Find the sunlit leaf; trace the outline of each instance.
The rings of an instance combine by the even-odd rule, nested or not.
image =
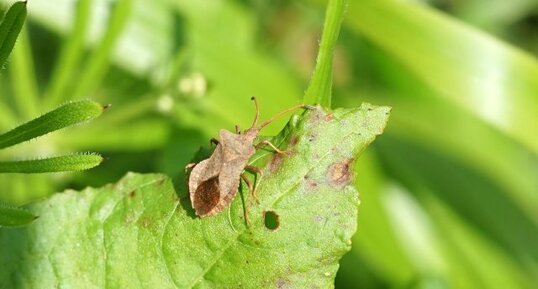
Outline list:
[[[88,188],[81,192],[68,191],[31,206],[32,210],[41,216],[38,222],[18,230],[0,231],[0,242],[5,250],[0,251],[4,265],[0,275],[0,285],[13,288],[23,285],[35,288],[49,288],[58,284],[77,287],[100,286],[139,288],[158,287],[200,288],[204,287],[261,288],[286,286],[296,288],[316,286],[331,287],[338,267],[338,260],[350,248],[357,221],[358,192],[352,186],[350,164],[383,129],[387,120],[389,108],[365,104],[359,109],[338,109],[330,113],[317,109],[307,111],[303,117],[294,116],[283,132],[271,141],[293,153],[286,157],[266,151],[259,151],[252,161],[259,165],[265,164],[257,192],[261,203],[255,203],[244,187],[229,208],[215,216],[201,219],[195,216],[184,191],[179,193],[179,202],[170,179],[161,175],[147,175],[129,174],[118,183],[98,189]],[[271,228],[266,216],[269,210],[277,219]],[[247,226],[244,217],[246,207],[252,223]]]

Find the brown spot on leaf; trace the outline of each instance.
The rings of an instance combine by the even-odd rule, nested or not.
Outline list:
[[[128,194],[130,198],[134,198],[136,194],[136,190],[131,191],[129,194]]]
[[[290,284],[288,280],[286,279],[280,278],[278,279],[277,279],[275,284],[277,289],[281,289],[290,288]]]
[[[293,146],[297,144],[299,139],[296,135],[292,137],[289,142],[290,146]]]
[[[318,109],[314,110],[312,110],[312,114],[311,114],[309,119],[309,123],[314,123],[312,124],[318,123],[323,120],[324,120],[326,115],[322,110]]]
[[[350,165],[353,159],[346,159],[342,161],[332,164],[329,168],[328,172],[328,176],[330,183],[337,187],[341,187],[347,185],[351,180],[351,176]]]
[[[331,113],[329,114],[327,114],[325,118],[325,119],[327,122],[332,120],[334,119],[334,115]]]
[[[312,191],[316,189],[317,189],[318,185],[319,185],[317,181],[312,179],[311,179],[309,175],[305,175],[304,177],[304,181],[305,189],[307,193]]]
[[[277,171],[280,167],[283,161],[284,155],[278,153],[274,153],[269,165],[269,169],[271,173],[273,173]]]
[[[142,218],[140,219],[139,219],[137,223],[142,227],[145,228],[147,228],[151,226],[153,222],[148,218]]]

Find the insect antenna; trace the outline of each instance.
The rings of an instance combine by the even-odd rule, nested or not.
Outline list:
[[[253,123],[251,127],[255,127],[258,121],[259,117],[259,108],[258,103],[256,97],[252,96],[254,97],[250,97],[252,98],[250,99],[254,101],[255,107],[256,112],[255,117],[253,121]]]
[[[261,124],[259,128],[260,130],[278,118],[291,111],[301,108],[306,108],[310,107],[304,104],[299,104],[301,105],[297,105],[284,110],[278,113],[270,118],[266,120]]]

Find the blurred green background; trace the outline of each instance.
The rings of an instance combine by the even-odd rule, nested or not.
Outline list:
[[[364,101],[394,107],[388,128],[359,160],[356,171],[362,202],[358,229],[351,252],[344,257],[336,282],[336,288],[536,288],[538,281],[538,60],[538,0],[441,0],[435,1],[351,0],[335,54],[333,107],[352,107]],[[0,72],[0,131],[5,131],[69,100],[88,98],[113,106],[98,120],[2,151],[1,159],[23,159],[80,151],[98,151],[109,159],[96,169],[80,173],[44,175],[1,175],[1,200],[21,205],[64,189],[97,186],[116,181],[127,172],[164,172],[173,177],[177,188],[184,191],[183,165],[222,128],[232,129],[234,124],[249,126],[254,110],[249,97],[258,96],[263,119],[300,101],[312,71],[323,21],[325,1],[208,0],[204,1],[142,0],[32,0],[28,5],[29,17],[9,61]],[[286,120],[281,120],[264,131],[274,135]],[[14,1],[1,1],[4,9]]]

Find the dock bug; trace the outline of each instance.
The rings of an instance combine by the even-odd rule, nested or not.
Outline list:
[[[211,142],[216,144],[216,148],[210,157],[196,164],[191,164],[187,165],[186,169],[192,168],[189,178],[188,183],[189,192],[191,201],[197,215],[201,217],[205,217],[214,215],[220,212],[229,205],[237,193],[241,178],[243,179],[256,199],[255,188],[251,183],[244,175],[244,169],[257,173],[261,173],[258,168],[247,165],[250,158],[260,146],[268,145],[278,153],[284,153],[269,142],[264,141],[254,145],[254,141],[261,129],[279,117],[295,109],[308,107],[301,104],[285,110],[268,119],[258,126],[259,110],[258,104],[255,97],[252,97],[256,110],[256,114],[252,126],[242,133],[237,125],[235,134],[222,128],[219,133],[220,141],[212,138]],[[248,222],[248,214],[246,217]]]

